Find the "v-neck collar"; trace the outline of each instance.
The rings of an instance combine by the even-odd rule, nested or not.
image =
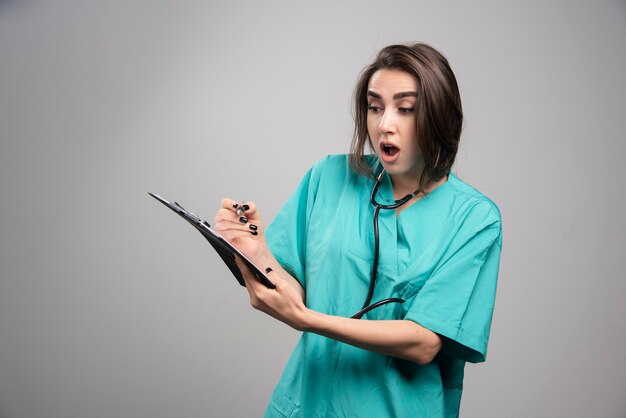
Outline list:
[[[381,209],[379,213],[379,233],[381,245],[379,250],[380,252],[380,265],[387,269],[392,268],[396,274],[400,274],[400,266],[398,262],[399,244],[398,230],[400,223],[420,208],[428,204],[428,201],[432,199],[434,195],[442,193],[446,188],[450,187],[456,178],[451,171],[448,174],[448,180],[433,190],[427,195],[422,197],[416,202],[402,211],[396,217],[396,211],[389,209]],[[381,204],[392,204],[394,201],[393,189],[390,175],[386,172],[381,181],[381,185],[377,198]]]

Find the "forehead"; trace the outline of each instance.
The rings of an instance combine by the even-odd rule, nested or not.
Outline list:
[[[389,93],[392,94],[399,92],[417,92],[418,88],[418,81],[414,76],[404,71],[397,69],[382,69],[375,72],[370,78],[368,85],[368,90],[381,94]]]

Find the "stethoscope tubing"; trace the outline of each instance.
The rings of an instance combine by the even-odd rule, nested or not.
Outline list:
[[[383,209],[387,210],[396,209],[405,204],[421,191],[420,187],[414,192],[400,199],[395,200],[393,204],[381,204],[376,200],[376,196],[380,187],[385,172],[384,168],[376,178],[376,182],[372,190],[370,197],[370,203],[375,207],[373,220],[374,234],[374,256],[370,279],[370,283],[367,296],[361,310],[350,318],[359,319],[366,313],[380,306],[390,303],[404,303],[404,300],[400,298],[389,298],[381,300],[370,305],[374,292],[377,275],[380,245],[379,238],[379,229],[378,222],[380,210]]]

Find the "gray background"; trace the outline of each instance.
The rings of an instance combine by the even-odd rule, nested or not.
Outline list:
[[[622,1],[439,2],[377,1],[290,2],[286,1],[175,2],[147,1],[78,2],[0,1],[0,418],[147,417],[259,417],[299,334],[249,308],[246,295],[198,234],[146,195],[148,190],[176,200],[211,221],[222,195],[257,201],[268,224],[311,164],[326,154],[347,152],[351,133],[350,98],[358,73],[381,47],[396,42],[425,41],[448,56],[460,85],[467,121],[454,171],[498,203],[504,222],[501,272],[488,362],[468,367],[461,415],[472,417],[626,417],[626,317],[624,269],[624,133],[626,85],[626,3]]]

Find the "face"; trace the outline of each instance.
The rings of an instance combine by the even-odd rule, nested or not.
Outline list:
[[[372,146],[379,158],[385,170],[394,178],[401,180],[418,182],[423,166],[423,159],[417,143],[416,133],[415,110],[416,97],[418,93],[418,84],[417,79],[408,73],[395,69],[381,69],[374,73],[369,80],[367,95],[368,106],[367,119],[367,127]]]

